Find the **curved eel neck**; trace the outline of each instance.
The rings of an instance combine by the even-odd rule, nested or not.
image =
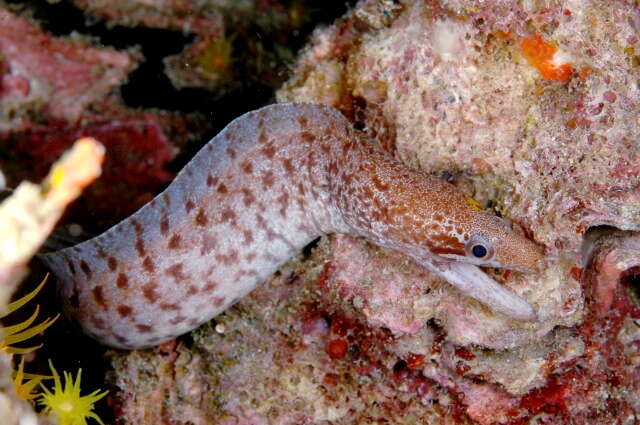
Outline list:
[[[438,214],[456,216],[456,206],[442,198],[464,199],[453,186],[420,172],[410,170],[361,139],[344,117],[334,109],[322,106],[281,104],[250,112],[232,122],[206,145],[179,174],[167,189],[133,215],[101,235],[76,246],[42,256],[59,280],[59,290],[66,313],[79,322],[85,332],[103,343],[120,348],[148,347],[185,333],[216,316],[268,278],[287,260],[312,240],[325,233],[340,232],[363,236],[377,244],[404,252],[436,271],[434,256],[425,244],[424,237],[428,224],[419,220],[413,209],[428,217]],[[416,184],[422,189],[416,195]]]

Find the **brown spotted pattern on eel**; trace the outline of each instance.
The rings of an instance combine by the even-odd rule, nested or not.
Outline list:
[[[136,213],[99,236],[78,245],[42,256],[57,277],[65,312],[79,323],[85,332],[106,345],[123,348],[149,347],[183,334],[216,316],[270,277],[291,256],[319,235],[335,232],[361,236],[378,245],[401,251],[463,291],[499,312],[521,320],[536,319],[529,303],[485,275],[477,266],[484,265],[534,272],[542,255],[533,243],[511,231],[502,220],[476,207],[454,186],[425,172],[409,169],[367,141],[337,110],[320,105],[279,104],[252,111],[236,119],[208,143],[178,175],[168,188]]]

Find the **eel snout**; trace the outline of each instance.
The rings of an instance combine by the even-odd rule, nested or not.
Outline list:
[[[463,262],[448,262],[446,263],[439,263],[436,267],[437,273],[462,292],[476,299],[489,307],[493,310],[519,320],[533,321],[537,320],[537,316],[531,305],[526,301],[485,274],[479,267]]]

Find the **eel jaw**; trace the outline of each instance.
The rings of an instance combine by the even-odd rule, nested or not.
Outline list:
[[[537,316],[530,304],[520,297],[508,289],[499,284],[488,276],[479,268],[471,264],[460,262],[439,262],[435,264],[423,264],[435,272],[465,294],[481,302],[493,310],[518,320],[537,321]]]

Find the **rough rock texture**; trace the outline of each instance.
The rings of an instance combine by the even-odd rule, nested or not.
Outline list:
[[[218,27],[214,24],[220,19],[221,12],[225,11],[236,14],[241,13],[251,13],[256,4],[255,0],[203,0],[187,2],[180,0],[71,0],[74,4],[94,16],[107,21],[112,25],[116,24],[130,26],[142,25],[151,27],[177,29],[196,32],[209,31]]]
[[[637,290],[640,260],[637,230],[640,226],[640,150],[638,146],[638,62],[640,12],[632,1],[400,1],[366,0],[330,28],[318,31],[299,61],[295,78],[279,93],[279,99],[332,104],[407,163],[449,179],[539,243],[548,255],[547,267],[539,276],[492,272],[534,304],[540,323],[514,323],[481,307],[403,258],[344,237],[324,239],[309,259],[284,269],[279,277],[244,300],[214,323],[185,339],[153,351],[116,354],[114,382],[122,388],[119,406],[123,423],[341,423],[388,423],[570,424],[634,424],[640,415],[639,312]]]
[[[408,163],[437,173],[442,172],[468,180],[475,197],[522,226],[553,255],[578,252],[584,231],[592,225],[609,224],[626,229],[638,229],[640,220],[638,177],[640,159],[635,140],[638,133],[637,34],[638,10],[627,8],[627,2],[495,2],[406,2],[392,11],[397,17],[385,27],[378,22],[379,14],[386,15],[383,3],[365,1],[350,19],[319,35],[300,61],[296,78],[280,93],[279,100],[316,101],[332,104],[350,114],[355,106],[372,110],[381,117],[365,117],[361,125],[369,127],[381,120],[394,130],[396,153]],[[558,47],[574,68],[574,75],[565,84],[542,78],[539,72],[522,57],[521,40],[539,35]]]
[[[183,116],[162,111],[138,110],[125,107],[121,102],[117,91],[142,58],[137,50],[118,51],[112,48],[96,47],[95,40],[75,34],[68,37],[52,37],[30,18],[13,13],[0,0],[0,147],[3,153],[0,164],[7,177],[8,187],[13,187],[23,180],[38,180],[43,178],[52,163],[79,137],[92,136],[100,140],[107,148],[106,171],[102,180],[83,197],[84,211],[89,204],[94,215],[89,226],[95,224],[97,218],[107,221],[133,212],[173,177],[164,167],[175,155],[175,146],[183,144],[205,127],[195,117]]]
[[[52,120],[71,122],[79,120],[85,109],[103,99],[109,92],[122,83],[128,73],[137,66],[137,58],[133,52],[117,52],[111,49],[96,49],[81,45],[83,40],[65,40],[52,38],[28,21],[17,16],[5,9],[0,9],[0,77],[1,81],[0,100],[0,132],[23,130],[33,124],[34,117],[40,115]]]
[[[119,25],[179,30],[186,34],[195,34],[193,42],[186,45],[180,54],[169,56],[164,59],[166,73],[176,88],[202,88],[222,94],[247,84],[247,80],[275,88],[281,85],[288,74],[285,64],[292,62],[302,27],[311,22],[311,16],[323,12],[323,8],[343,8],[342,2],[248,0],[202,0],[194,1],[172,0],[72,0],[73,4],[87,12],[91,17],[106,21],[109,25]]]
[[[120,389],[120,413],[124,423],[211,423],[234,424],[361,422],[384,420],[395,423],[431,423],[441,415],[451,418],[460,413],[432,401],[440,396],[449,397],[443,389],[401,365],[394,369],[398,359],[386,349],[395,342],[389,330],[367,328],[350,312],[342,312],[324,296],[327,272],[322,262],[330,249],[329,241],[324,241],[313,257],[302,266],[293,261],[268,285],[263,286],[209,326],[202,327],[191,335],[193,340],[165,344],[152,351],[135,351],[127,356],[113,353],[117,375],[112,379]]]

